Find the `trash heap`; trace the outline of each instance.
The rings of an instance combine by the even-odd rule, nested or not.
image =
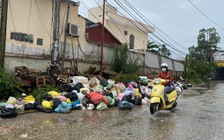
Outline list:
[[[21,98],[15,97],[11,97],[5,102],[0,102],[0,117],[5,118],[15,117],[19,114],[27,111],[28,110],[35,110],[43,112],[50,113],[56,112],[59,113],[68,113],[72,110],[106,110],[112,107],[116,106],[122,110],[131,110],[133,107],[133,105],[140,105],[149,103],[149,99],[151,92],[151,86],[148,86],[148,81],[147,77],[140,77],[140,81],[131,81],[128,83],[116,82],[112,79],[107,80],[103,78],[100,80],[96,77],[92,77],[91,79],[81,76],[73,76],[69,78],[69,83],[63,84],[61,86],[61,92],[51,91],[42,94],[40,99],[35,98],[33,95],[27,95],[23,93]]]

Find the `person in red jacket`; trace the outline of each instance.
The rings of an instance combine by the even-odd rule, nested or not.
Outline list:
[[[163,84],[165,87],[164,93],[164,97],[166,104],[167,105],[171,103],[169,102],[168,99],[167,93],[171,92],[172,89],[171,84],[172,80],[173,82],[173,76],[171,71],[168,71],[168,64],[166,63],[162,63],[161,66],[161,71],[159,75],[158,74],[158,78],[164,79],[167,81]]]

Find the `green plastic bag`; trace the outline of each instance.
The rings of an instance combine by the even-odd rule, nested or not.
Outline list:
[[[97,105],[96,109],[99,110],[107,110],[108,109],[107,105],[103,102],[101,102],[101,103]]]
[[[6,103],[2,102],[0,102],[0,107],[6,105]]]
[[[106,97],[108,101],[108,106],[114,106],[115,100],[109,96],[106,96]]]

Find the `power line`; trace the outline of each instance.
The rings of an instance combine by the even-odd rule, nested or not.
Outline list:
[[[97,18],[94,13],[90,11],[88,7],[85,3],[82,2],[84,6],[87,10],[89,10],[89,13],[97,20],[98,20],[98,16]],[[124,36],[117,24],[114,22],[115,25],[118,30],[123,38],[124,38],[127,43],[127,40]],[[94,0],[95,2],[100,8],[102,10],[101,6],[100,6],[99,2],[98,2],[95,0]],[[108,17],[110,16],[106,13]],[[114,21],[113,18],[112,21]],[[109,24],[108,25],[111,27]],[[111,6],[110,4],[109,6]],[[113,31],[112,30],[112,32],[113,32]]]
[[[38,5],[37,0],[35,0],[37,11],[40,22],[46,33],[52,38],[51,34],[49,33],[43,21],[40,10]]]
[[[137,26],[135,24],[131,22],[132,20],[131,21],[129,20],[125,19],[127,18],[121,17],[126,20],[130,23],[130,21],[134,26],[135,27]],[[145,66],[147,66],[148,69],[149,67],[145,64],[145,62],[143,60],[139,59]],[[97,0],[94,0],[98,5],[100,8],[100,4],[99,0],[98,0],[98,4],[96,1]],[[107,2],[110,8],[111,7],[113,6],[108,2]],[[141,30],[142,32],[148,36],[148,34]],[[173,53],[179,56],[182,56],[180,55],[179,55],[176,53],[172,51]],[[153,61],[150,62],[155,64],[155,62]],[[140,57],[135,54],[134,55],[137,57]],[[106,13],[109,18],[110,16]],[[122,13],[119,14],[124,15]],[[122,34],[121,32],[122,36],[125,36]],[[117,26],[116,22],[115,23]],[[138,39],[137,36],[136,38]],[[101,9],[102,11],[102,8]],[[119,11],[118,10],[118,12],[119,12]],[[113,19],[112,18],[112,20],[113,20]],[[140,25],[141,25],[141,24],[140,23]],[[145,28],[145,27],[144,26],[144,28]],[[119,29],[119,28],[118,27],[118,29]],[[147,43],[147,42],[146,41],[146,43]],[[162,47],[162,44],[161,45]],[[170,49],[170,51],[171,51],[171,50]]]
[[[175,48],[170,45],[171,43],[167,41],[167,40],[161,36],[164,40],[166,40],[166,42],[164,41],[156,35],[154,34],[152,34],[153,36],[157,38],[162,42],[174,50],[181,53],[185,55],[186,53],[183,52]],[[116,3],[126,12],[133,18],[135,19],[139,19],[137,18],[133,15],[132,15],[130,10],[126,10],[128,9],[118,0],[119,1],[115,0]],[[147,30],[149,29],[147,29],[142,25],[140,23],[141,26],[145,28]],[[167,42],[169,43],[166,43]]]
[[[147,18],[140,12],[131,4],[126,0],[125,1],[125,3],[139,16],[142,20],[148,24],[148,22],[154,26],[165,35],[172,40],[177,44],[180,46],[184,47],[185,49],[186,47],[180,44],[164,32],[159,28],[155,26],[152,22],[147,19],[149,18]],[[172,44],[164,38],[160,33],[155,30],[155,32],[157,32],[160,37],[164,39],[164,40],[170,44]],[[185,54],[187,54],[183,52],[179,50],[181,53]],[[176,47],[175,50],[178,50]],[[154,33],[151,34],[154,35]]]
[[[121,35],[124,39],[127,43],[127,40],[124,36],[120,29],[114,20],[111,18],[114,23],[116,27],[119,31]],[[96,0],[94,0],[99,6],[101,10],[103,10],[100,5],[102,3],[99,3],[99,0],[98,0],[98,4]],[[109,17],[108,13],[106,12],[105,12],[108,17]],[[112,6],[107,2],[109,4],[110,8]],[[108,23],[107,25],[109,25],[111,27]]]
[[[123,38],[124,38],[126,42],[128,42],[124,35],[123,34],[121,30],[113,19],[111,18],[115,25],[118,30]],[[94,0],[95,2],[100,8],[102,11],[102,9],[100,5],[99,0],[98,2],[95,0]],[[93,14],[95,13],[93,13],[90,11],[89,11],[91,15],[93,15],[96,20],[98,20],[98,18]],[[87,6],[83,3],[84,4],[86,9],[88,10],[88,6]],[[113,7],[110,5],[111,4],[107,2],[109,5],[109,7]],[[140,39],[136,37],[135,38],[140,41]],[[108,14],[108,13],[105,14],[109,17],[110,17]],[[109,24],[107,25],[111,27]],[[113,31],[114,30],[110,31],[113,32]],[[97,14],[96,12],[95,14]],[[139,43],[138,45],[140,45]]]
[[[195,8],[203,15],[210,21],[223,30],[224,30],[224,28],[219,25],[205,14],[193,3],[189,0],[187,1]]]
[[[191,15],[190,15],[182,8],[173,0],[170,1],[175,5],[173,6],[177,7],[179,9],[187,16],[193,21],[201,26],[204,26],[201,24],[193,18],[192,17]]]
[[[160,43],[156,40],[152,38],[150,39],[154,41],[153,42],[157,43],[160,47],[161,46],[164,45]],[[177,55],[181,57],[183,56],[174,51],[170,50],[172,53]]]
[[[16,28],[13,16],[12,8],[10,0],[9,1],[9,5],[11,17],[14,30],[17,31]]]
[[[112,18],[112,22],[113,20],[115,24],[119,31],[120,31],[122,37],[123,36],[125,38],[122,32],[121,33],[120,29],[114,20]],[[96,2],[102,11],[101,5],[100,7],[100,3],[98,0],[98,2],[95,0],[94,0],[95,2],[95,4]],[[142,64],[146,65],[144,61],[140,59],[139,59],[142,63]],[[136,57],[140,57],[134,53],[132,54]],[[110,7],[112,7],[112,5],[111,4],[107,2]],[[90,10],[89,12],[92,14],[93,14]],[[110,16],[106,13],[109,18]],[[122,17],[122,18],[126,19],[123,17]],[[138,39],[137,36],[136,39]],[[153,60],[152,63],[154,63]],[[96,16],[95,18],[97,19]],[[87,9],[88,9],[88,8],[87,7]],[[130,22],[130,21],[129,20],[129,22]],[[126,40],[127,39],[125,39],[125,40]]]
[[[26,31],[28,34],[28,25],[30,29],[30,27],[29,24],[30,26],[29,22],[30,23],[31,12],[32,8],[32,0],[30,2],[29,12],[27,24]]]

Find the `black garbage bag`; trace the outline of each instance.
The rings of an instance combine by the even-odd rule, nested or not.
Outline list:
[[[24,109],[26,110],[30,110],[35,109],[35,105],[32,103],[27,103],[29,104],[25,104]]]
[[[119,99],[118,98],[114,98],[114,106],[118,106],[119,102]]]
[[[109,97],[113,98],[113,93],[109,92],[106,92],[105,96],[111,96]]]
[[[77,100],[78,99],[78,95],[74,92],[70,92],[64,95],[65,97],[70,99],[71,102],[72,100],[72,102]]]
[[[35,109],[42,112],[49,113],[53,113],[54,111],[55,110],[50,110],[43,108],[41,104],[37,102],[35,102]]]
[[[134,102],[132,99],[132,95],[125,95],[122,99],[122,101],[127,101],[131,103],[135,103]]]
[[[42,100],[46,100],[49,101],[53,100],[53,98],[50,94],[46,94],[42,96]]]
[[[85,87],[83,85],[83,84],[79,82],[73,87],[73,90],[77,90],[76,91],[80,92],[80,89]]]
[[[119,109],[124,110],[131,110],[133,108],[133,104],[129,102],[125,101],[121,101],[118,105]]]
[[[104,86],[102,87],[107,87],[109,83],[108,82],[107,80],[100,80],[100,85]]]
[[[0,117],[5,118],[12,118],[17,116],[18,114],[18,113],[15,107],[11,108],[9,108],[6,106],[1,106],[0,109]]]
[[[82,110],[82,107],[80,106],[76,106],[71,108],[73,109],[71,110]]]
[[[62,86],[62,91],[65,92],[70,92],[74,89],[73,88],[71,85],[65,84]]]
[[[135,96],[134,104],[137,105],[142,105],[142,98],[138,96],[136,98]]]
[[[90,99],[89,99],[86,97],[84,97],[82,101],[83,106],[85,106],[86,108],[87,104],[93,104]]]
[[[59,104],[61,104],[61,102],[58,98],[54,98],[53,100],[53,104],[52,108],[53,110],[58,107]]]

